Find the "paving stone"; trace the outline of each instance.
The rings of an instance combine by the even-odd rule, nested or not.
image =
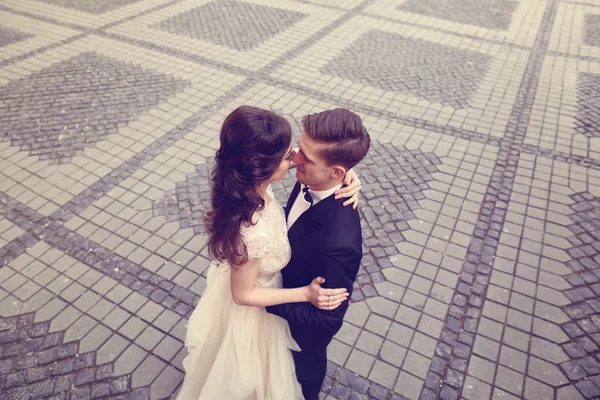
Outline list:
[[[369,375],[369,379],[387,388],[392,389],[395,383],[397,376],[399,372],[398,368],[392,366],[383,362],[376,360],[371,371]]]
[[[119,356],[114,364],[114,375],[117,376],[128,374],[134,371],[137,367],[146,357],[147,353],[143,350],[134,344],[132,344]]]
[[[500,388],[512,393],[520,397],[522,393],[524,384],[524,375],[502,366],[498,366],[496,376],[495,385]]]
[[[127,392],[127,391],[129,387],[129,376],[123,376],[114,379],[110,381],[110,385],[109,386],[111,395],[114,395],[123,393]]]
[[[348,359],[346,363],[345,367],[354,372],[362,376],[367,377],[375,360],[373,356],[371,356],[359,350],[352,350]]]
[[[468,371],[468,375],[472,376],[480,380],[491,384],[494,382],[494,378],[496,369],[495,365],[489,361],[476,355],[472,355],[469,364]]]
[[[363,377],[345,368],[337,368],[333,376],[337,382],[341,383],[342,385],[347,386],[354,391],[361,393],[367,393],[368,389],[369,389],[370,381]]]
[[[97,363],[102,364],[116,360],[123,350],[127,347],[128,343],[126,339],[121,336],[117,334],[113,334],[102,346],[97,353]]]
[[[526,366],[527,360],[527,354],[524,353],[510,347],[503,345],[501,349],[500,357],[499,362],[503,365],[513,369],[522,373],[525,373]]]
[[[504,334],[503,341],[504,343],[516,348],[522,351],[528,351],[529,346],[530,336],[529,335],[515,329],[507,327]]]
[[[409,351],[406,356],[405,361],[401,369],[407,371],[414,375],[423,379],[426,377],[430,362],[430,360],[414,352]]]
[[[392,365],[399,367],[401,366],[404,360],[407,350],[406,348],[398,345],[388,340],[385,340],[382,346],[380,351],[379,356],[382,360]]]
[[[76,354],[75,362],[74,363],[73,368],[76,370],[80,370],[80,369],[93,367],[95,364],[95,352],[87,352],[89,353],[81,354]]]
[[[91,398],[90,395],[90,391],[91,393],[90,387],[86,387],[82,388],[79,388],[72,390],[71,395],[71,399],[76,400],[86,400]]]
[[[367,331],[362,331],[355,345],[355,347],[369,354],[373,355],[377,355],[380,349],[384,339]]]
[[[327,354],[328,360],[340,365],[344,365],[352,348],[352,347],[345,344],[335,339],[327,346]]]
[[[75,379],[75,385],[78,386],[82,386],[90,383],[94,381],[95,379],[95,373],[94,369],[87,369],[80,371],[76,374]]]
[[[124,324],[131,316],[128,312],[124,310],[119,307],[117,307],[110,311],[109,314],[101,321],[105,324],[112,329],[116,330]]]
[[[149,356],[140,364],[132,375],[132,388],[138,388],[146,386],[151,384],[154,380],[166,366],[164,362],[153,356]]]
[[[51,367],[51,374],[56,376],[60,376],[72,372],[74,368],[75,360],[71,358],[67,359],[64,359],[60,361],[59,360],[56,364]]]
[[[403,371],[401,371],[395,386],[394,391],[408,398],[418,398],[420,392],[423,385],[423,381]]]
[[[64,309],[66,305],[61,299],[53,299],[40,309],[36,312],[34,321],[38,322],[50,320],[55,317],[58,313]]]
[[[495,361],[497,360],[499,352],[499,344],[494,341],[481,336],[478,336],[475,341],[473,352],[490,360]]]
[[[96,325],[80,342],[79,352],[84,353],[91,351],[94,351],[100,348],[104,343],[111,335],[111,331],[107,328],[102,325]]]
[[[182,318],[170,310],[164,310],[154,322],[153,325],[162,330],[167,332],[171,330]],[[350,307],[350,310],[354,308],[355,307]]]
[[[429,358],[433,356],[436,346],[436,340],[433,339],[419,332],[415,332],[412,341],[410,345],[410,349],[415,351]]]
[[[151,386],[151,391],[152,395],[156,398],[165,398],[173,394],[173,393],[178,386],[180,384],[184,377],[183,373],[168,365],[158,376]]]
[[[528,370],[527,374],[532,377],[549,385],[555,387],[568,383],[567,379],[557,367],[547,362],[542,360],[535,357],[530,357],[528,366]]]
[[[98,320],[102,320],[111,310],[115,308],[114,303],[102,298],[88,311],[89,315]]]
[[[148,326],[136,340],[136,343],[146,350],[152,350],[164,336],[161,332],[154,328],[150,326]]]
[[[64,337],[64,341],[68,342],[81,339],[90,332],[98,323],[86,315],[83,315],[66,330]]]
[[[387,339],[388,339],[405,347],[409,346],[412,339],[413,333],[414,335],[414,330],[403,325],[395,323],[391,323],[393,324],[388,332]]]
[[[557,345],[545,340],[536,337],[532,337],[531,342],[531,353],[537,356],[553,363],[558,364],[568,360],[567,356],[561,348]]]
[[[476,400],[488,398],[491,396],[491,386],[486,383],[473,378],[468,375],[465,380],[465,383],[463,388],[462,395],[465,399],[472,400]]]
[[[165,336],[154,350],[153,353],[157,355],[167,362],[171,360],[175,355],[182,347],[182,343],[174,339],[169,336]]]

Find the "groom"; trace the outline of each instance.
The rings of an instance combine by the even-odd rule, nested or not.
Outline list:
[[[336,200],[332,194],[343,186],[344,174],[366,156],[370,146],[370,138],[359,116],[345,109],[336,109],[305,116],[303,120],[303,132],[299,140],[299,151],[294,156],[297,182],[287,203],[286,212],[288,235],[292,250],[292,257],[288,265],[282,270],[284,288],[293,288],[308,285],[317,276],[325,278],[324,288],[346,288],[351,295],[362,256],[362,237],[360,219],[357,211],[350,207],[342,207],[343,199]],[[267,311],[287,320],[293,337],[301,348],[301,352],[293,352],[297,377],[306,400],[317,400],[325,376],[327,363],[326,348],[343,323],[343,317],[348,308],[348,301],[344,301],[342,305],[331,311],[320,310],[309,303],[293,303],[267,307]]]

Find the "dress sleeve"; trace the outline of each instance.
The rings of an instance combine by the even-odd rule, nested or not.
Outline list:
[[[268,240],[266,232],[262,229],[262,225],[260,221],[254,225],[249,226],[242,229],[242,237],[247,249],[248,259],[263,258],[267,252]]]

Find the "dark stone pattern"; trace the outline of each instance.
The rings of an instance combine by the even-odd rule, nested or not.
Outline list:
[[[372,285],[385,279],[380,269],[392,266],[390,257],[400,253],[395,245],[405,240],[401,233],[409,229],[408,221],[415,218],[414,211],[420,208],[418,201],[426,198],[421,191],[429,189],[428,182],[433,180],[431,174],[438,171],[437,167],[441,162],[434,153],[424,153],[419,150],[410,150],[390,144],[373,143],[367,157],[355,168],[363,184],[362,192],[365,200],[360,209],[363,232],[363,257],[355,289],[352,296],[353,301],[359,301],[365,298],[376,296],[377,292]]]
[[[468,108],[470,99],[486,73],[491,61],[491,56],[446,46],[420,39],[410,38],[394,33],[372,30],[362,36],[355,42],[344,50],[342,54],[322,68],[321,72],[390,91],[409,94],[424,98],[430,101],[450,105],[456,108]]]
[[[106,13],[140,1],[141,0],[36,0],[39,1],[61,7],[67,8],[86,13],[97,15]]]
[[[590,138],[596,137],[600,137],[600,74],[584,73],[579,74],[577,98],[578,96],[578,113],[575,120],[575,131]]]
[[[408,0],[396,8],[402,11],[419,14],[463,24],[474,25],[496,30],[507,30],[511,23],[513,13],[518,5],[518,1],[504,0],[446,0],[442,1],[430,0]]]
[[[50,67],[21,80],[15,81],[0,89],[0,98],[6,99],[0,104],[0,137],[40,158],[55,163],[69,162],[75,154],[89,147],[126,125],[138,115],[156,105],[164,99],[183,89],[187,83],[165,75],[145,70],[139,67],[90,52],[79,55],[69,60]]]
[[[0,48],[8,45],[16,43],[22,40],[27,39],[34,36],[34,35],[17,30],[0,26]]]
[[[570,217],[573,222],[568,228],[574,234],[567,239],[573,246],[568,252],[572,259],[568,264],[573,273],[566,278],[573,287],[564,293],[573,302],[562,309],[571,317],[572,321],[560,325],[571,340],[562,345],[563,349],[572,359],[561,364],[564,374],[584,393],[592,393],[593,396],[600,395],[600,198],[595,197],[589,193],[583,192],[570,196],[574,203],[570,207],[574,212]]]
[[[156,201],[153,204],[154,215],[165,215],[168,222],[179,221],[181,229],[192,227],[195,234],[202,234],[206,233],[204,225],[204,218],[206,210],[210,208],[210,172],[214,163],[196,165],[196,173],[191,173],[186,175],[186,180],[182,182],[177,182],[175,190],[169,190],[165,192],[165,199]]]
[[[591,46],[600,46],[600,14],[589,14],[585,16],[584,29],[584,44]]]
[[[78,354],[79,342],[75,341],[63,344],[64,331],[48,333],[50,321],[34,323],[34,312],[8,318],[0,318],[0,389],[9,399],[46,398],[53,396],[57,398],[89,398],[90,390],[94,399],[95,388],[105,386],[113,389],[104,395],[117,395],[130,393],[130,375],[117,378],[112,376],[112,364],[96,365],[96,352]]]
[[[266,40],[289,28],[304,18],[305,14],[291,11],[233,0],[224,0],[222,1],[214,1],[165,20],[153,26],[154,28],[185,36],[208,41],[220,45],[243,51],[248,51],[258,46]]]

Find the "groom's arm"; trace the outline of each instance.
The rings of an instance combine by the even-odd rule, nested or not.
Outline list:
[[[345,245],[334,245],[324,248],[323,267],[323,273],[319,275],[326,279],[322,286],[326,288],[346,288],[351,296],[354,281],[358,272],[361,258],[361,251],[353,246]],[[340,306],[333,310],[329,311],[320,309],[314,306],[310,303],[290,303],[266,307],[268,312],[279,316],[291,322],[306,325],[316,325],[326,329],[333,335],[339,330],[343,323],[343,318],[348,306],[348,300],[346,300]]]

